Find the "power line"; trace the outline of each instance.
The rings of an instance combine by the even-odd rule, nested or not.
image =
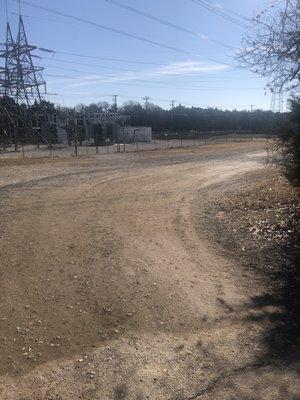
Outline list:
[[[245,29],[252,30],[252,28],[245,24],[241,22],[235,18],[228,15],[219,9],[216,8],[206,3],[201,0],[188,0],[204,8],[229,21]]]
[[[157,101],[168,102],[172,107],[172,102],[177,103],[178,103],[178,106],[175,106],[175,108],[179,106],[189,106],[189,107],[206,109],[215,108],[219,108],[219,109],[227,107],[228,106],[220,105],[218,107],[210,105],[199,104],[191,103],[183,101],[176,99],[176,100],[169,98],[165,98],[151,97],[147,96],[149,100],[153,100]],[[81,93],[65,93],[63,94],[69,97],[71,97],[80,95],[83,96],[87,96],[91,98],[106,97],[110,98],[114,95],[110,94],[103,94]],[[130,95],[118,94],[117,96],[121,98],[135,99],[144,100],[146,96],[136,96]],[[62,96],[62,94],[58,93],[54,93],[50,95]],[[243,105],[238,107],[239,108],[246,107],[248,106]]]
[[[94,26],[98,28],[112,32],[144,42],[171,50],[185,54],[190,55],[195,55],[188,51],[175,47],[171,46],[140,36],[124,31],[94,22],[86,19],[69,14],[52,9],[38,5],[34,4],[24,0],[20,0],[22,4],[45,11],[67,18],[71,19],[90,25]]]
[[[131,63],[135,64],[150,65],[165,66],[169,64],[156,63],[154,62],[148,62],[137,60],[132,60],[120,58],[105,57],[86,55],[71,52],[67,52],[56,50],[47,50],[54,54],[60,54],[81,57],[86,58],[106,60],[108,61],[121,62]],[[234,50],[235,48],[232,46],[202,34],[199,34],[195,32],[189,31],[192,35],[199,37],[204,40],[207,40]],[[22,15],[22,17],[35,19],[44,20],[57,23],[66,23],[61,21],[40,17],[29,15]],[[230,65],[225,63],[218,60],[214,60],[215,62],[227,65]],[[12,12],[9,14],[13,15],[18,16],[19,14]],[[69,24],[77,26],[79,25],[69,22],[67,23]],[[46,49],[37,47],[39,50],[44,51]],[[177,29],[180,29],[179,25]],[[186,28],[182,28],[183,30]],[[104,0],[107,1],[109,0]]]
[[[74,61],[50,58],[45,57],[42,59],[46,60],[53,61],[61,63],[65,63],[72,64],[87,66],[95,68],[113,70],[128,72],[133,73],[140,73],[161,76],[171,76],[182,75],[182,73],[173,71],[170,73],[166,71],[147,71],[131,69],[101,65],[87,63],[83,63]],[[198,74],[187,74],[190,76],[199,76],[199,72]],[[80,72],[81,71],[75,70],[72,71],[76,72]],[[56,66],[52,66],[50,67],[56,68]],[[198,71],[201,72],[207,72],[205,71]],[[60,68],[63,69],[63,67]]]
[[[136,70],[119,68],[115,67],[106,66],[102,66],[93,64],[74,62],[74,61],[51,58],[42,57],[43,59],[51,61],[63,62],[68,63],[88,66],[108,69],[115,69],[122,70],[128,72],[134,72],[154,74],[160,75],[166,77],[176,75],[175,73],[171,75],[172,74],[167,74],[163,72],[151,71]],[[164,67],[169,67],[171,64],[147,63],[136,61],[127,60],[121,59],[123,60],[112,58],[106,58],[94,56],[84,55],[76,53],[72,53],[60,51],[53,51],[53,53],[75,56],[82,57],[80,58],[103,59],[117,61],[117,60],[126,62],[130,62],[142,64],[147,64],[159,66]],[[205,79],[224,80],[228,81],[233,80],[233,81],[241,79],[241,80],[248,79],[264,79],[261,77],[256,76],[252,77],[245,77],[223,78],[210,76],[206,76]],[[55,66],[45,64],[49,67],[54,68],[65,69],[70,71],[79,72],[85,72],[82,71]],[[200,76],[194,74],[189,74],[185,77],[189,77]],[[107,76],[112,76],[117,78],[119,76],[111,75]],[[179,72],[178,75],[182,75]]]
[[[100,59],[110,61],[119,62],[123,62],[137,64],[147,65],[164,66],[169,65],[167,64],[163,64],[152,62],[147,62],[143,61],[133,60],[118,58],[103,57],[87,55],[80,54],[76,53],[60,51],[55,51],[55,53],[65,55],[75,56],[77,57],[95,59]]]
[[[143,37],[124,31],[97,23],[83,18],[72,15],[52,9],[38,5],[34,4],[24,0],[20,0],[22,4],[45,11],[71,19],[105,30],[113,32],[134,39],[150,44],[156,45],[156,46],[164,48],[188,55],[196,56],[198,57],[224,65],[228,65],[232,67],[233,66],[228,63],[210,58],[204,57],[198,54],[196,54],[186,50],[171,46]]]
[[[141,71],[139,70],[129,69],[118,67],[116,67],[101,65],[87,63],[72,61],[68,60],[64,60],[55,58],[56,59],[48,58],[44,58],[45,60],[56,61],[54,62],[73,64],[85,66],[89,66],[95,68],[105,69],[116,70],[120,71],[129,72],[140,73]]]
[[[223,6],[218,7],[215,5],[209,4],[207,5],[211,6],[211,7],[221,11],[222,12],[226,11],[230,14],[232,14],[236,16],[241,19],[246,21],[249,22],[249,18],[248,18],[245,16],[238,13],[237,12]],[[203,1],[206,3],[207,3],[207,1]]]
[[[214,79],[215,82],[230,82],[239,80],[252,79],[265,79],[261,77],[251,77],[223,78],[205,77],[205,80],[196,80],[185,82],[187,81],[179,81],[176,78],[176,83],[181,83],[185,85],[189,84],[200,83],[207,83],[209,79]],[[58,66],[52,66],[47,64],[43,66],[52,68],[85,74],[88,74],[88,72],[74,69],[66,68]],[[48,74],[47,77],[53,77],[69,79],[75,79],[84,78],[81,76],[72,76],[74,77],[64,75],[60,75]],[[93,77],[98,78],[96,77],[103,78],[117,78],[115,79],[121,78],[117,75],[109,74],[93,74],[92,78]],[[158,81],[150,80],[152,81],[144,80],[128,76],[131,80],[136,81],[159,83],[162,81]],[[164,82],[164,84],[168,84],[172,86],[174,85],[172,82],[168,83],[169,82]],[[161,75],[164,77],[172,77],[174,76],[168,75]],[[191,76],[194,77],[194,75]],[[186,77],[189,78],[189,76]]]
[[[163,98],[152,97],[146,96],[132,96],[120,94],[118,94],[118,97],[124,98],[133,99],[145,100],[145,97],[149,98],[148,99],[148,103],[149,105],[149,100],[153,100],[158,101],[172,103],[170,102],[178,103],[178,105],[183,106],[190,106],[190,107],[206,109],[211,108],[217,108],[210,105],[206,105],[202,104],[202,105],[185,102],[178,100],[169,99]],[[80,96],[81,95],[87,96],[91,98],[106,97],[110,97],[113,95],[109,94],[96,94],[98,95],[87,93],[82,94],[81,92]],[[78,96],[78,94],[70,93],[71,94],[66,94],[70,97],[74,96]],[[224,108],[225,106],[220,105],[219,108]],[[57,93],[54,95],[61,96],[61,94]]]
[[[35,19],[42,21],[46,21],[54,23],[61,23],[66,24],[66,23],[70,25],[76,26],[80,26],[80,24],[78,24],[70,22],[63,21],[47,18],[38,16],[26,15],[22,14],[22,18],[26,18]],[[15,16],[19,16],[19,14],[14,12],[13,12],[8,13]]]
[[[256,90],[263,89],[263,87],[230,87],[210,86],[194,86],[196,85],[190,86],[184,85],[182,86],[166,85],[163,83],[159,83],[159,85],[146,85],[138,83],[130,83],[121,81],[108,81],[108,83],[104,80],[100,82],[103,84],[110,84],[114,85],[143,87],[152,88],[166,89],[185,90],[191,90],[196,91],[205,89],[214,90]],[[66,79],[76,80],[82,77],[75,77],[59,76]],[[156,82],[144,80],[136,80],[139,82],[152,83]],[[44,76],[51,77],[60,77],[57,75],[48,74]],[[97,79],[96,75],[95,77],[96,81]],[[99,78],[103,78],[101,75]]]
[[[189,0],[192,2],[214,13],[219,16],[220,16],[229,21],[239,26],[244,28],[249,29],[249,26],[241,22],[235,18],[228,15],[221,10],[201,0]]]
[[[111,61],[117,61],[129,63],[148,65],[163,66],[169,66],[169,64],[163,63],[147,62],[138,60],[134,60],[115,58],[103,57],[87,55],[77,53],[73,53],[55,50],[50,50],[39,47],[37,47],[38,50],[45,51],[49,53],[56,54],[68,55],[73,56],[84,58],[97,59],[101,59]],[[217,60],[211,58],[201,57],[207,61],[211,61],[222,65],[226,65],[231,67],[234,68],[238,68],[238,66],[235,66],[228,63]]]
[[[232,49],[234,49],[234,47],[229,45],[225,43],[211,38],[207,36],[202,35],[191,30],[173,23],[150,14],[139,10],[135,8],[119,2],[115,0],[103,0],[105,1],[116,6],[137,14],[154,21],[162,24],[169,27],[179,30],[188,34],[190,34],[198,38],[200,37],[201,39],[205,40],[204,38],[215,43],[226,47]]]

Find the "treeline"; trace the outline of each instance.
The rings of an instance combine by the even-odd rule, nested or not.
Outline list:
[[[199,131],[241,130],[251,130],[264,133],[272,127],[273,132],[276,133],[287,123],[288,119],[287,114],[274,113],[270,111],[256,110],[252,112],[248,111],[226,110],[224,111],[217,108],[210,108],[188,107],[179,105],[170,110],[166,110],[157,105],[150,103],[147,107],[137,102],[130,101],[117,109],[120,114],[131,116],[131,125],[136,126],[151,126],[154,132],[170,131],[172,130],[181,132],[194,130]],[[117,110],[105,102],[89,104],[88,106],[81,104],[75,107],[77,111],[93,112],[112,112]]]
[[[80,104],[75,107],[76,111],[90,113],[117,112],[123,115],[130,116],[130,124],[134,126],[151,126],[154,132],[175,131],[173,132],[211,131],[251,130],[258,133],[268,133],[272,126],[272,132],[276,134],[282,131],[283,127],[288,127],[289,123],[289,113],[274,113],[270,111],[256,110],[252,112],[244,110],[240,111],[221,110],[217,108],[210,108],[188,107],[180,105],[168,110],[164,109],[157,105],[148,102],[147,107],[137,102],[129,101],[117,109],[106,102],[93,103],[89,105]],[[40,104],[35,104],[30,107],[23,105],[17,106],[13,100],[1,98],[0,101],[0,135],[7,131],[5,128],[11,119],[9,115],[14,117],[18,116],[22,119],[28,113],[37,116],[39,120],[48,120],[50,116],[54,117],[62,111],[66,112],[68,108],[56,108],[52,103],[45,101]],[[69,108],[72,115],[75,108]]]

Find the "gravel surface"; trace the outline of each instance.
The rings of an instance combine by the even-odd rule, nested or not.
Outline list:
[[[245,270],[244,261],[230,257],[216,235],[210,236],[214,228],[201,216],[217,187],[222,199],[225,188],[236,190],[244,174],[264,169],[265,145],[261,140],[256,142],[215,145],[198,148],[93,157],[32,160],[4,160],[0,165],[1,236],[0,291],[0,399],[17,400],[182,399],[297,399],[295,363],[284,364],[270,362],[263,357],[268,349],[263,337],[271,324],[269,320],[249,317],[258,314],[253,299],[266,291],[265,279],[254,269]]]

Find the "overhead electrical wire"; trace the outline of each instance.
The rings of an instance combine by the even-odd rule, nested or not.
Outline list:
[[[172,74],[166,72],[160,71],[147,71],[131,69],[124,68],[118,67],[105,66],[101,65],[86,63],[77,62],[68,60],[49,58],[44,57],[43,59],[46,60],[62,63],[74,64],[79,65],[87,66],[95,68],[113,70],[135,73],[148,73],[153,75],[162,76],[166,76],[170,75],[174,76],[178,75],[182,75],[182,73],[180,72],[172,72]],[[200,72],[197,74],[189,74],[189,76],[199,76],[199,73],[204,72],[207,72],[205,71],[198,71]]]
[[[105,30],[109,31],[141,41],[185,54],[199,57],[199,55],[186,50],[164,44],[138,35],[132,34],[128,32],[103,25],[83,18],[72,15],[48,8],[42,6],[36,5],[24,0],[19,0],[20,3],[59,15],[63,17],[71,19]],[[193,90],[204,89],[217,89],[219,90],[224,89],[226,90],[231,89],[235,90],[256,89],[262,89],[260,88],[229,88],[201,86],[189,88],[185,87],[176,87],[172,86],[175,89]],[[122,82],[118,81],[113,82],[109,81],[110,84],[137,86],[154,88],[156,87],[164,89],[163,85],[157,86],[153,86]],[[55,60],[61,62],[69,62],[73,64],[76,64],[96,67],[122,70],[123,69],[104,66],[98,66],[91,64],[74,62],[63,60]],[[166,21],[162,20],[160,22],[181,30],[194,34],[198,36],[195,32],[186,29]],[[221,61],[208,58],[205,59],[225,65],[231,65]],[[75,53],[59,52],[63,54],[84,57],[87,57],[83,55],[79,55]],[[200,0],[189,0],[202,5]],[[141,72],[143,71],[129,70],[125,70],[128,72]],[[149,13],[148,18],[154,19],[157,17],[151,16]],[[168,76],[167,74],[159,73],[159,75]],[[82,71],[74,70],[72,71],[82,73]],[[112,3],[119,3],[115,1],[108,1]],[[49,51],[49,50],[39,48],[42,50]],[[233,18],[226,16],[228,18],[233,20]],[[136,63],[146,63],[136,61]],[[248,28],[245,24],[243,27]],[[92,56],[89,58],[97,58]],[[112,61],[118,59],[111,59]],[[74,77],[70,78],[74,80]]]
[[[144,42],[155,45],[161,47],[188,55],[192,55],[192,53],[183,49],[171,46],[137,35],[121,30],[114,28],[101,24],[86,19],[52,9],[25,1],[26,0],[20,0],[21,3],[31,7],[43,10],[60,16],[78,21],[86,24],[91,25],[104,30],[112,32]]]
[[[236,11],[230,9],[223,6],[218,7],[216,4],[213,5],[204,0],[201,0],[205,3],[213,8],[218,10],[222,12],[224,12],[224,11],[230,14],[232,14],[239,18],[248,22],[249,22],[249,18],[236,12]]]
[[[250,26],[245,24],[241,22],[235,18],[227,14],[220,9],[216,8],[209,4],[201,0],[188,0],[210,11],[219,16],[220,16],[228,21],[233,23],[245,29],[249,30],[253,30]]]
[[[152,62],[147,62],[143,61],[133,60],[118,58],[103,57],[97,56],[85,55],[76,53],[60,51],[55,51],[55,53],[59,54],[72,56],[84,58],[97,59],[105,60],[110,61],[119,62],[123,62],[136,64],[149,65],[164,66],[169,64],[164,64]]]
[[[48,53],[52,53],[53,55],[57,54],[70,55],[78,56],[84,58],[89,58],[98,59],[96,58],[102,59],[101,57],[80,55],[78,54],[65,52],[53,50],[46,49],[39,47],[37,49]],[[225,62],[221,62],[212,58],[207,58],[208,61],[215,62],[215,63],[228,66],[234,69],[237,68],[237,67]],[[137,61],[132,61],[130,62],[141,64],[161,66],[161,67],[165,66],[169,66],[170,64],[149,63]],[[105,58],[108,60],[112,60],[115,61],[119,59],[109,59]],[[141,71],[134,70],[130,70],[133,72],[139,72]],[[52,58],[48,60],[55,60],[59,60],[55,58]],[[117,68],[121,70],[121,68],[115,66],[115,70]],[[91,64],[90,64],[90,66],[96,66]],[[70,62],[68,59],[66,62]],[[125,61],[124,58],[123,61]],[[105,67],[107,66],[102,66]]]
[[[164,25],[181,31],[194,36],[201,39],[210,41],[228,48],[232,50],[234,47],[225,43],[209,37],[208,36],[197,33],[191,30],[173,23],[163,19],[157,17],[153,15],[137,9],[133,7],[119,2],[115,0],[103,0],[108,3],[124,9],[137,14],[154,21]]]
[[[183,54],[190,55],[198,57],[224,65],[228,65],[233,66],[228,63],[199,55],[186,50],[171,46],[140,36],[121,30],[104,25],[79,17],[69,14],[52,9],[42,6],[34,4],[25,0],[20,0],[21,3],[31,7],[35,8],[55,14],[66,18],[75,20],[98,28],[116,33],[134,39],[150,44],[160,47],[175,51]]]
[[[195,104],[187,102],[180,100],[169,99],[165,99],[154,97],[149,97],[149,100],[159,101],[171,103],[173,101],[179,105],[177,106],[182,106],[186,107],[186,106],[195,108],[208,109],[213,109],[217,108],[221,109],[222,108],[226,108],[226,106],[222,105],[220,105],[217,107],[210,105],[199,104]],[[135,99],[144,100],[144,96],[131,96],[119,94],[117,96],[122,98]],[[91,98],[106,97],[110,97],[113,95],[96,95],[87,93],[83,95],[90,97]],[[57,93],[57,97],[62,95]],[[67,96],[73,96],[73,94],[71,94]],[[78,96],[75,93],[74,96]],[[142,103],[137,103],[140,104]]]
[[[75,26],[79,26],[80,25],[75,23],[69,22],[61,21],[53,19],[41,17],[39,16],[26,15],[22,14],[22,18],[26,18],[35,19],[42,21],[46,21],[54,23],[62,23],[71,25]],[[14,12],[10,12],[11,15],[18,16],[19,18],[19,14]]]
[[[258,77],[256,76],[244,78],[245,77],[225,78],[221,77],[218,78],[210,76],[210,77],[204,76],[199,80],[187,81],[189,82],[183,81],[179,81],[176,77],[176,83],[181,83],[185,85],[188,83],[192,84],[197,83],[207,83],[208,80],[212,79],[217,82],[219,81],[224,82],[230,82],[239,80],[252,79],[265,79],[262,77]],[[65,67],[49,65],[50,64],[44,64],[45,67],[51,68],[84,74],[90,74],[90,72]],[[115,78],[120,79],[119,75],[110,74],[104,73],[106,74],[94,74],[93,72],[92,76],[102,78]],[[174,75],[163,74],[158,76],[165,78],[174,78]],[[192,78],[197,77],[200,75],[189,74],[182,77],[188,78]],[[139,79],[129,75],[122,78],[129,78],[135,81]],[[56,75],[56,77],[67,78],[71,78],[69,76]],[[81,78],[77,76],[71,77],[75,79]],[[162,83],[159,81],[155,81],[151,80],[151,82],[157,82]],[[173,82],[168,84],[173,85]],[[151,74],[151,72],[148,73]],[[169,82],[164,82],[167,83]]]
[[[59,65],[54,65],[44,64],[45,67],[53,68],[57,69],[66,70],[64,71],[78,72],[82,74],[92,74],[96,77],[98,75],[94,73],[89,71],[82,71],[77,69],[71,68],[63,67]],[[140,73],[148,73],[157,77],[159,76],[162,77],[171,77],[183,75],[180,72],[171,74],[155,72],[149,71],[151,72],[143,71],[137,71]],[[188,74],[188,77],[199,77],[199,73],[195,74],[191,73],[192,74]],[[98,76],[107,76],[115,78],[119,78],[119,76],[113,75],[105,75],[103,74]],[[127,75],[125,78],[130,78],[134,79],[134,76]]]
[[[140,73],[141,72],[140,70],[130,69],[119,67],[109,66],[93,64],[80,62],[72,61],[68,60],[64,60],[55,58],[56,59],[49,58],[45,58],[43,59],[61,63],[74,64],[78,65],[87,66],[95,68],[104,69],[114,70],[128,72]]]
[[[105,84],[132,86],[142,87],[155,88],[166,89],[166,88],[170,89],[183,90],[201,90],[205,89],[214,90],[214,89],[221,90],[255,90],[264,89],[261,87],[228,87],[208,86],[192,86],[192,87],[184,85],[185,86],[164,85],[163,83],[159,83],[159,85],[145,85],[138,83],[139,84],[134,83],[130,83],[122,81],[112,81],[106,82],[105,79],[100,83]],[[77,80],[81,77],[74,77],[60,76],[66,79]],[[152,83],[152,81],[142,80],[136,80],[139,82],[145,82]],[[93,78],[96,80],[102,78],[101,75],[98,79],[96,76],[90,79],[92,80]],[[45,76],[51,77],[51,74],[46,74]],[[54,75],[53,77],[58,77],[58,75]]]
[[[154,100],[171,103],[172,102],[177,103],[179,107],[180,106],[190,106],[188,107],[207,109],[225,108],[228,106],[220,105],[218,107],[210,105],[198,104],[191,103],[172,98],[166,99],[154,97],[150,96],[148,100]],[[83,96],[87,96],[91,98],[106,97],[110,97],[115,95],[115,93],[113,94],[102,94],[82,93],[65,93],[63,94],[69,97],[81,95]],[[134,96],[121,94],[117,94],[118,97],[122,98],[135,99],[144,100],[145,96]],[[54,93],[56,94],[50,94],[53,95],[58,96],[62,96],[62,94],[58,93]],[[247,107],[246,105],[242,105],[237,108]]]
[[[165,99],[154,97],[149,97],[149,100],[154,100],[158,101],[167,102],[169,103],[173,101],[177,103],[182,106],[191,106],[195,108],[217,108],[210,105],[197,105],[190,103],[184,102],[180,100],[169,99]],[[91,98],[106,97],[111,97],[112,95],[113,94],[102,95],[104,94],[96,95],[97,94],[83,93],[85,94],[80,93],[80,95],[85,96],[87,96]],[[144,96],[132,96],[120,94],[117,94],[118,97],[131,99],[135,99],[144,100]],[[67,96],[78,96],[78,94],[74,93],[68,93]],[[51,95],[62,96],[62,94],[56,93],[55,94],[51,94]],[[220,106],[218,107],[225,108],[225,106],[224,106]]]

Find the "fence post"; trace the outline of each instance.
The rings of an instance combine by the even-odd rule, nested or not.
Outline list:
[[[15,150],[13,151],[17,152],[17,142],[18,130],[16,126],[14,124],[14,144]]]
[[[24,160],[25,156],[25,152],[23,140],[21,139],[22,153],[22,157]]]
[[[96,141],[95,146],[96,144],[96,154],[100,153],[99,152],[98,139],[98,130],[96,130],[96,135],[94,135]]]
[[[53,157],[52,146],[52,132],[49,127],[48,125],[49,138],[50,142],[50,155],[51,159]]]
[[[74,137],[74,142],[75,152],[75,156],[79,155],[78,154],[77,141],[78,138],[77,137],[77,129],[75,126]]]

